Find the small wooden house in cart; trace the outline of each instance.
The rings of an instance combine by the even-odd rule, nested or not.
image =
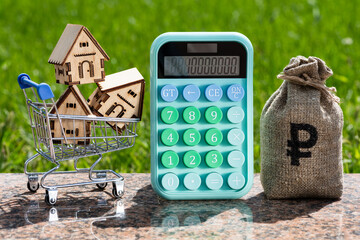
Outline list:
[[[66,91],[62,94],[56,103],[56,106],[60,115],[85,115],[83,116],[93,115],[86,101],[82,95],[80,91],[76,85],[72,86],[69,86]],[[74,137],[90,137],[91,131],[90,127],[92,122],[83,120],[62,119],[62,124],[64,133],[67,138]],[[50,120],[50,125],[51,133],[53,138],[64,138],[58,118],[54,120]],[[67,144],[77,144],[81,145],[85,144],[89,144],[89,140],[82,139],[72,140],[67,139]],[[52,140],[56,144],[65,144],[65,142],[61,140]],[[56,114],[55,108],[52,108],[49,113]]]
[[[109,57],[87,28],[81,25],[67,24],[67,25],[56,45],[48,61],[49,63],[54,64],[55,70],[56,82],[61,84],[72,85],[99,82],[104,81],[105,79],[104,61],[108,61]]]
[[[104,82],[97,83],[98,87],[91,95],[88,100],[92,113],[98,116],[118,118],[141,118],[142,114],[143,103],[145,82],[143,77],[135,67],[127,70],[106,76]],[[117,128],[120,133],[124,124],[119,124],[116,126],[110,122],[108,122],[114,129]]]

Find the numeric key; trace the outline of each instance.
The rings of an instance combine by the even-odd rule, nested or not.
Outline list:
[[[191,106],[186,108],[185,108],[183,112],[183,118],[186,123],[193,124],[197,123],[200,119],[201,115],[200,111],[195,107]]]
[[[162,178],[161,182],[163,187],[168,190],[173,190],[177,189],[177,188],[179,184],[179,178],[173,173],[166,173]]]
[[[163,153],[161,157],[161,161],[164,167],[169,168],[169,169],[173,168],[177,166],[179,162],[179,158],[178,154],[173,151],[167,151]]]
[[[199,143],[201,139],[201,135],[200,135],[199,131],[193,128],[190,128],[185,131],[183,135],[183,141],[184,141],[186,145],[190,146],[194,146],[198,144]]]
[[[175,123],[178,119],[179,117],[179,113],[177,109],[171,106],[167,106],[169,107],[165,107],[161,112],[161,118],[163,122],[167,124],[171,124]]]
[[[164,145],[169,146],[173,146],[178,142],[179,138],[179,134],[173,129],[167,129],[163,131],[161,135],[161,141],[162,141]]]
[[[193,150],[186,152],[183,157],[183,161],[185,166],[189,168],[193,168],[198,167],[201,161],[201,157],[199,153],[194,150]]]
[[[206,121],[212,124],[216,124],[216,123],[220,122],[223,116],[221,109],[215,106],[212,106],[208,108],[207,109],[205,112],[205,117]]]
[[[212,150],[206,154],[205,159],[207,165],[212,168],[216,168],[221,166],[223,162],[223,158],[222,154],[218,151],[216,150]]]

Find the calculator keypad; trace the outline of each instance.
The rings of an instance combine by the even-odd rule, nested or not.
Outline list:
[[[243,108],[247,103],[242,103],[246,94],[241,84],[228,84],[224,85],[210,84],[200,87],[194,84],[173,85],[167,84],[160,87],[160,100],[166,103],[159,105],[159,116],[162,122],[159,132],[161,143],[159,143],[160,150],[159,159],[161,172],[159,176],[163,188],[168,191],[180,190],[192,192],[196,191],[239,190],[245,185],[245,178],[242,173],[245,162],[245,156],[243,152],[247,147],[243,145],[246,137],[243,131],[246,127],[245,114]]]

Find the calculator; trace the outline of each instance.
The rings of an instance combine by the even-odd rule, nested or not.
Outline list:
[[[231,32],[176,32],[165,33],[156,38],[151,46],[150,61],[151,89],[151,181],[153,189],[163,198],[171,200],[226,199],[234,199],[242,197],[250,190],[253,182],[253,52],[252,45],[248,38],[239,33]]]

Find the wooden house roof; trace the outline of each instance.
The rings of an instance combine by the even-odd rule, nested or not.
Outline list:
[[[72,48],[73,48],[74,44],[82,31],[84,31],[101,53],[107,61],[108,59],[109,61],[109,57],[87,28],[81,25],[71,24],[67,24],[66,28],[65,28],[52,53],[48,60],[49,63],[53,64],[57,64],[61,65],[65,62],[68,55]]]
[[[144,79],[140,72],[135,68],[130,68],[132,69],[125,70],[120,72],[105,76],[105,81],[101,82],[98,82],[97,84],[101,91],[107,91],[112,89],[116,89],[120,87],[134,83],[141,81],[144,81]]]
[[[79,89],[76,85],[71,85],[73,86],[69,86],[65,92],[60,96],[56,103],[56,107],[59,109],[61,105],[65,102],[66,98],[68,97],[70,93],[73,93],[76,99],[79,103],[85,114],[86,115],[92,115],[92,112],[87,102],[81,93]],[[49,113],[55,114],[56,112],[54,106]],[[59,114],[61,114],[60,112]]]

